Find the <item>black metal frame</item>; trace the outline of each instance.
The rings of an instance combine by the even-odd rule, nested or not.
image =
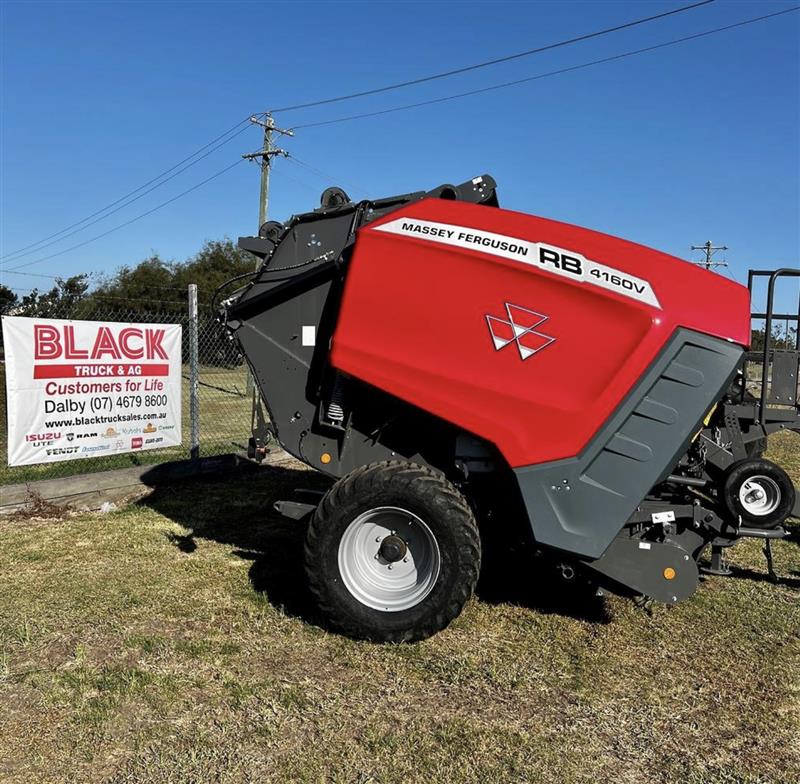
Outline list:
[[[800,363],[800,334],[796,338],[795,349],[775,349],[772,345],[772,326],[775,320],[786,320],[800,325],[800,297],[797,313],[774,313],[775,284],[780,278],[800,278],[800,270],[788,268],[773,270],[749,270],[748,275],[748,289],[752,297],[754,280],[759,277],[769,278],[766,312],[751,311],[751,321],[765,320],[764,346],[758,350],[747,352],[742,368],[742,374],[736,390],[732,390],[723,402],[717,414],[701,434],[706,451],[705,460],[708,469],[719,478],[719,473],[725,471],[732,463],[763,451],[768,436],[780,430],[792,430],[800,432],[800,402],[797,398],[797,376]],[[750,362],[762,363],[759,393],[757,397],[747,393],[748,366]],[[789,399],[777,401],[773,394],[774,390],[789,387],[794,391]],[[715,431],[718,427],[724,430],[728,446],[723,446],[716,442]],[[781,361],[774,361],[777,355]]]
[[[800,277],[800,270],[789,268],[782,268],[774,270],[748,270],[748,290],[752,299],[754,278],[759,277],[769,277],[767,297],[767,308],[765,313],[751,312],[751,321],[765,319],[764,336],[764,346],[761,353],[762,367],[761,387],[758,408],[755,422],[763,425],[768,405],[769,371],[771,363],[771,345],[773,320],[777,319],[782,321],[793,322],[797,325],[797,331],[795,337],[795,350],[800,358],[800,294],[798,298],[797,314],[777,314],[773,313],[775,285],[778,279],[782,277]],[[776,380],[773,373],[773,386]]]

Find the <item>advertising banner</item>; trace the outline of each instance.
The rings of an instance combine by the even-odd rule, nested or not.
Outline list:
[[[2,326],[4,345],[8,427],[8,465],[16,466],[111,455],[179,445],[181,441],[181,362],[182,330],[180,325],[61,320],[3,316]]]

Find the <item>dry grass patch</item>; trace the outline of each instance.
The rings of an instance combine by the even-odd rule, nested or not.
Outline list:
[[[3,522],[3,547],[0,553],[0,780],[7,782],[289,782],[623,782],[792,782],[800,779],[800,529],[775,546],[776,569],[785,578],[779,586],[768,582],[758,542],[742,543],[731,554],[741,580],[708,579],[691,601],[647,615],[625,600],[596,601],[532,589],[526,570],[515,567],[500,586],[487,583],[449,630],[417,645],[379,646],[331,635],[317,624],[300,567],[302,530],[272,513],[271,504],[295,486],[323,487],[322,478],[289,464],[238,479],[177,486],[110,515],[78,515],[47,528],[26,521]],[[776,455],[800,483],[800,456],[792,433],[777,440]]]
[[[23,504],[13,512],[9,513],[5,519],[15,521],[32,520],[48,521],[59,520],[69,516],[72,512],[68,505],[59,504],[45,498],[39,493],[28,486],[27,496]]]

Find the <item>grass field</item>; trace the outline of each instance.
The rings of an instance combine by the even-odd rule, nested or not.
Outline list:
[[[509,569],[503,578],[484,576],[477,596],[448,630],[418,645],[383,646],[354,642],[321,629],[306,595],[300,564],[301,529],[271,513],[271,503],[296,485],[319,486],[321,479],[290,462],[237,479],[175,486],[110,515],[89,514],[57,520],[3,520],[0,556],[0,782],[360,782],[574,782],[789,783],[800,781],[800,524],[774,549],[781,585],[768,582],[758,543],[738,544],[731,557],[739,579],[707,579],[692,599],[672,609],[657,606],[651,616],[624,599],[582,600],[539,586],[520,568]],[[800,484],[800,444],[793,434],[781,434],[772,452]]]

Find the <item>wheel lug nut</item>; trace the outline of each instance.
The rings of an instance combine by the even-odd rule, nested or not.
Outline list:
[[[379,536],[377,537],[376,538],[376,542],[379,543],[381,542],[381,537]]]
[[[389,570],[392,570],[393,569],[393,565],[391,564],[389,564],[388,567]]]
[[[403,562],[406,563],[408,562],[408,557],[404,557],[406,558],[403,558]]]

